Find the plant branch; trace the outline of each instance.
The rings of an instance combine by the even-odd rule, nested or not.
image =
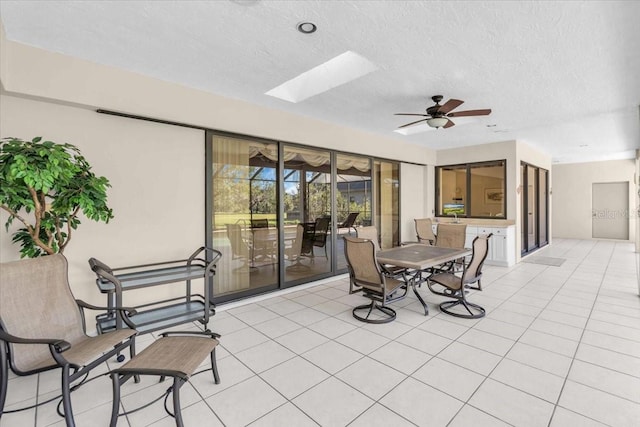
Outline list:
[[[22,223],[23,223],[27,230],[31,235],[33,228],[23,217],[22,217],[16,212],[4,205],[1,205],[0,208],[4,209],[7,212],[13,217],[17,219]]]
[[[34,214],[36,221],[34,227],[30,230],[28,230],[35,244],[42,249],[48,254],[50,255],[55,253],[51,247],[50,242],[47,246],[40,238],[39,233],[40,233],[42,217],[44,212],[43,205],[40,200],[36,191],[31,187],[27,187],[29,192],[31,195],[34,202]],[[47,229],[47,234],[49,237],[50,231],[49,233]]]
[[[62,253],[64,249],[67,245],[70,240],[71,240],[72,232],[72,227],[71,225],[72,221],[77,215],[80,209],[80,206],[78,205],[70,216],[67,216],[67,237],[66,242],[65,240],[63,244],[61,237],[59,240],[59,252]]]

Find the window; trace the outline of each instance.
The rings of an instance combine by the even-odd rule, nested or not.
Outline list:
[[[506,218],[506,200],[505,196],[506,180],[506,160],[488,162],[442,166],[436,167],[436,216],[455,216],[475,218]]]

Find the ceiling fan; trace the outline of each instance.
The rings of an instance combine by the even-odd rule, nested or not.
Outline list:
[[[418,116],[425,117],[421,119],[401,126],[398,129],[414,125],[425,121],[430,127],[437,128],[450,128],[456,124],[448,118],[451,117],[476,116],[490,115],[492,109],[484,109],[450,112],[465,102],[463,101],[455,99],[450,99],[442,105],[438,104],[443,100],[443,95],[437,95],[432,97],[432,99],[436,104],[426,109],[426,114],[402,113],[395,113],[395,115]]]

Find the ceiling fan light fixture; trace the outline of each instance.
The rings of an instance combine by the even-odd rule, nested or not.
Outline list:
[[[446,125],[449,121],[446,117],[435,117],[427,119],[427,124],[431,127],[436,128],[440,128]]]

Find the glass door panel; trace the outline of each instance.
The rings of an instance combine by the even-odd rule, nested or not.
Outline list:
[[[521,213],[522,217],[521,228],[521,253],[523,254],[527,252],[527,233],[526,233],[528,226],[527,203],[526,198],[527,169],[526,165],[522,163],[520,166],[520,171],[521,193]]]
[[[548,244],[548,171],[522,162],[520,168],[522,187],[522,209],[521,252],[523,255],[543,246]]]
[[[339,154],[336,157],[337,168],[336,197],[336,243],[337,271],[348,268],[344,254],[344,244],[343,237],[347,235],[356,236],[356,227],[361,226],[372,225],[372,190],[371,169],[370,158]]]
[[[539,213],[538,217],[539,219],[539,246],[545,246],[548,242],[548,231],[547,218],[548,214],[547,201],[548,185],[547,181],[548,171],[539,168],[539,186],[538,190]]]
[[[223,253],[214,282],[214,301],[224,301],[277,288],[278,281],[277,184],[277,169],[278,157],[277,145],[219,135],[211,134],[211,190],[212,216],[211,245]]]
[[[382,249],[391,248],[400,244],[399,239],[399,164],[395,163],[380,161],[375,161],[374,166],[374,200],[376,224],[380,237],[380,244]]]
[[[527,186],[526,190],[527,204],[527,213],[526,211],[527,219],[527,250],[531,250],[537,247],[538,236],[537,235],[537,182],[536,178],[537,172],[537,168],[531,167],[527,167]]]
[[[331,208],[331,165],[330,152],[292,146],[284,146],[284,162],[283,217],[285,241],[285,287],[309,281],[310,277],[331,273]],[[299,232],[298,224],[303,227]]]

